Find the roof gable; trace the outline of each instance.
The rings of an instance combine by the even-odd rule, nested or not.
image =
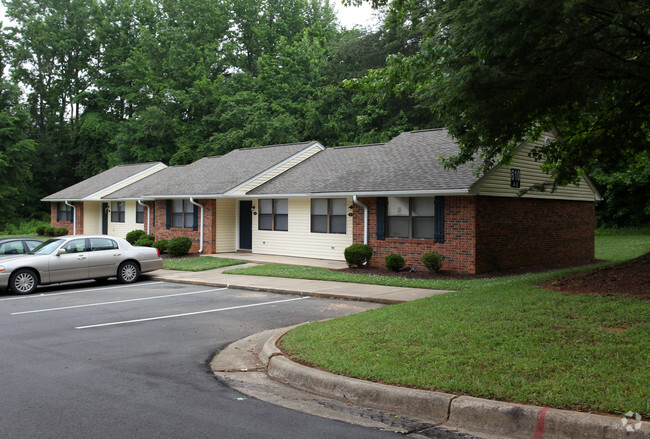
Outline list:
[[[144,163],[116,166],[76,184],[43,198],[42,201],[66,201],[101,199],[101,196],[114,190],[118,190],[121,186],[134,182],[151,174],[165,169],[167,166],[161,162],[150,162]]]

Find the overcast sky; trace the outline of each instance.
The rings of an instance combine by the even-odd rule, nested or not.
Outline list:
[[[374,18],[372,9],[368,3],[364,3],[359,7],[344,7],[340,2],[340,0],[334,0],[332,3],[336,9],[340,24],[347,28],[351,28],[355,26],[370,27],[377,27],[377,20]],[[0,2],[0,16],[2,19],[3,23],[6,23],[5,18],[5,6]]]

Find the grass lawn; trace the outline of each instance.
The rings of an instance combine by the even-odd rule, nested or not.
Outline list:
[[[206,256],[199,256],[201,257],[183,258],[179,258],[163,259],[163,268],[167,269],[189,271],[202,271],[246,263],[243,261],[231,259]]]
[[[304,325],[289,332],[281,341],[283,350],[297,359],[340,374],[399,385],[551,407],[619,414],[632,410],[650,418],[650,403],[647,384],[650,380],[650,308],[647,301],[628,297],[570,295],[537,287],[540,281],[586,268],[573,268],[548,272],[497,278],[466,280],[396,280],[402,285],[455,289],[455,292],[332,320]],[[596,258],[614,261],[630,259],[650,250],[650,232],[600,236],[596,237]],[[370,283],[383,283],[389,280],[339,273],[325,274],[328,270],[266,266],[264,274],[293,277],[335,278],[339,280]],[[258,268],[229,271],[257,275]]]

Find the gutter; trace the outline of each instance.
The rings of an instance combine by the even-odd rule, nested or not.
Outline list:
[[[198,253],[202,253],[203,251],[204,229],[204,206],[199,203],[195,202],[193,197],[189,198],[191,204],[192,204],[199,207],[201,212],[200,217],[200,246],[198,252]]]
[[[353,195],[353,200],[354,204],[356,204],[360,206],[364,209],[364,244],[368,246],[368,206],[357,200],[357,195]]]
[[[72,204],[70,204],[66,199],[64,202],[65,204],[73,209],[73,235],[76,235],[76,207]]]
[[[141,199],[137,199],[139,200],[136,200],[138,204],[146,208],[147,208],[147,232],[146,232],[149,236],[150,232],[150,206],[142,202]]]

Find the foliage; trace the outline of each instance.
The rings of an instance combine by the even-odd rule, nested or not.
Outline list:
[[[36,219],[32,219],[27,221],[23,221],[17,224],[8,224],[5,228],[1,233],[3,234],[21,236],[38,234],[36,235],[43,235],[42,231],[47,227],[49,227],[49,221],[47,222],[40,220]]]
[[[130,244],[134,245],[137,240],[141,237],[146,234],[145,230],[137,229],[127,233],[125,238]]]
[[[393,271],[397,272],[401,270],[404,266],[406,262],[404,258],[400,254],[392,253],[385,257],[385,264],[387,268]]]
[[[192,244],[192,239],[185,237],[176,237],[169,240],[167,247],[167,251],[170,255],[175,256],[182,256],[188,253],[190,249]]]
[[[389,90],[398,95],[409,94],[419,96],[461,143],[461,154],[445,162],[452,167],[471,160],[479,153],[482,161],[480,171],[487,171],[497,162],[508,163],[515,148],[527,138],[537,139],[543,130],[558,129],[558,139],[533,151],[534,158],[546,158],[545,168],[557,185],[576,181],[582,170],[590,171],[600,163],[612,164],[650,149],[650,126],[647,122],[650,111],[650,53],[648,49],[650,10],[647,3],[627,0],[567,0],[552,3],[527,0],[453,2],[444,0],[419,0],[408,2],[393,0],[372,0],[375,6],[388,5],[389,13],[387,23],[401,30],[419,33],[418,51],[411,55],[398,53],[390,57],[385,68],[370,73],[363,82],[369,90]]]
[[[344,256],[347,263],[349,267],[363,267],[367,265],[371,258],[373,253],[372,247],[362,244],[354,244],[344,249]]]
[[[195,271],[203,271],[235,265],[246,263],[243,261],[224,258],[219,258],[208,256],[202,256],[198,257],[177,259],[163,259],[163,268],[172,270]]]
[[[650,152],[642,152],[631,158],[620,162],[607,169],[603,166],[599,166],[590,173],[591,178],[599,189],[604,199],[597,208],[597,221],[599,226],[610,227],[617,227],[640,226],[650,224],[650,193],[647,188],[650,187]]]
[[[59,228],[54,228],[50,227],[45,230],[47,236],[53,236],[55,237],[67,235],[69,232],[67,228],[63,227]]]
[[[167,250],[168,244],[168,240],[164,239],[160,239],[155,241],[152,245],[152,247],[156,248],[161,254],[166,252]]]
[[[445,257],[444,255],[434,252],[430,252],[432,253],[427,253],[422,256],[422,261],[424,265],[429,271],[436,272],[440,271],[442,267]]]
[[[152,247],[154,243],[155,239],[154,235],[150,235],[144,234],[138,238],[133,245],[138,246]]]

